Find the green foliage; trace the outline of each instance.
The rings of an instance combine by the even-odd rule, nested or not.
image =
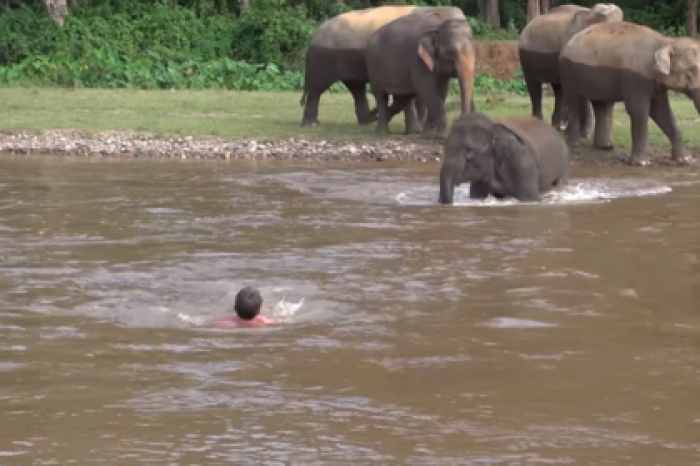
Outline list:
[[[321,21],[343,12],[368,6],[365,0],[348,0],[343,4],[325,0],[251,0],[249,8],[242,8],[243,0],[157,0],[151,3],[140,0],[87,0],[79,5],[73,5],[63,27],[58,27],[48,16],[41,0],[9,3],[13,0],[0,0],[0,85],[13,86],[27,85],[98,88],[278,90],[300,90],[303,84],[303,58],[310,36]],[[496,29],[474,18],[478,14],[475,0],[394,0],[394,4],[455,5],[465,12],[478,40],[515,40],[525,22],[525,3],[521,0],[500,0],[501,20],[505,27]],[[646,24],[668,35],[684,35],[685,1],[618,0],[628,20]],[[475,83],[478,92],[490,94],[525,94],[525,84],[520,76],[505,84],[488,76],[478,76]],[[346,92],[344,86],[336,82],[331,92]],[[597,0],[576,2],[589,6]]]
[[[236,49],[237,58],[254,63],[269,63],[284,64],[292,68],[300,68],[303,64],[303,53],[317,24],[306,17],[306,9],[302,4],[290,8],[285,0],[255,0],[255,7],[246,9],[235,24],[233,39]]]

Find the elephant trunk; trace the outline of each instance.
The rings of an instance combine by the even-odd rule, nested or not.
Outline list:
[[[447,153],[445,153],[443,162],[440,173],[440,190],[438,202],[441,204],[449,205],[453,204],[454,194],[455,188],[460,184],[462,173],[464,169],[464,160],[462,156],[452,157]]]
[[[473,89],[475,62],[475,54],[473,48],[462,53],[457,62],[457,75],[460,87],[461,99],[461,113],[465,114],[469,113],[473,107]]]
[[[689,92],[689,97],[692,99],[697,112],[700,114],[700,88],[696,88]]]

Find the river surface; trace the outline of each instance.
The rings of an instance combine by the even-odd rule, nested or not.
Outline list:
[[[700,175],[687,169],[573,167],[571,187],[539,204],[469,202],[461,186],[458,206],[436,206],[438,166],[248,164],[222,161],[92,161],[49,158],[0,158],[0,465],[168,464],[295,465],[700,465]],[[236,291],[248,283],[260,287],[265,299],[263,314],[282,320],[282,325],[257,329],[209,329],[209,321],[229,314]]]

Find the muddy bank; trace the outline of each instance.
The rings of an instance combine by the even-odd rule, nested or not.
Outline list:
[[[375,162],[390,161],[424,163],[429,162],[440,163],[443,147],[442,142],[421,140],[399,136],[378,140],[356,141],[328,141],[300,138],[272,141],[247,139],[237,140],[209,137],[176,137],[158,136],[146,133],[122,132],[111,131],[93,134],[83,132],[54,130],[38,132],[0,132],[0,152],[18,155],[46,155],[123,158],[158,158],[258,160],[340,161]],[[624,163],[628,152],[624,148],[605,152],[587,147],[573,149],[574,163],[611,165]],[[668,165],[670,153],[667,148],[649,147],[653,165]],[[696,158],[690,163],[697,164],[698,154],[692,154]]]
[[[476,41],[476,70],[479,75],[487,75],[493,78],[506,82],[512,80],[520,69],[520,64],[518,56],[517,41]]]

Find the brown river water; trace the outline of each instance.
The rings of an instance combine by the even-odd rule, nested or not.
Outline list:
[[[438,165],[296,165],[211,161],[95,161],[5,157],[0,160],[0,410],[0,465],[136,464],[329,465],[700,465],[700,176],[689,169],[574,167],[570,188],[538,205],[467,201],[451,207],[436,206]],[[207,328],[212,319],[227,315],[237,290],[247,283],[259,286],[265,298],[265,313],[284,322],[275,328],[224,330]],[[301,308],[277,305],[302,301]]]

